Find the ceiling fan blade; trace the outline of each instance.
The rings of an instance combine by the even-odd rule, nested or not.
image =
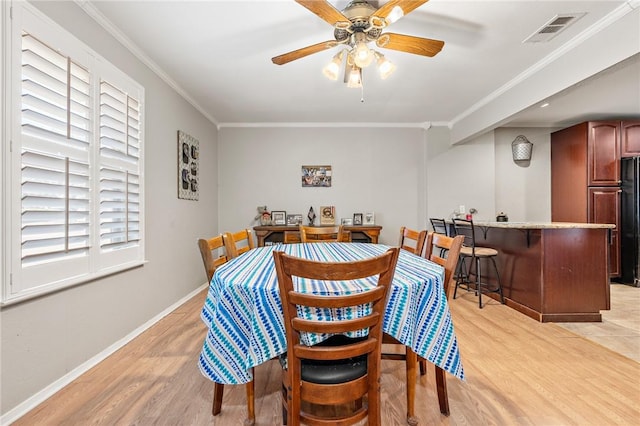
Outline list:
[[[304,57],[336,46],[339,43],[334,40],[331,40],[319,43],[289,52],[272,58],[272,62],[278,65],[282,65],[287,63]]]
[[[444,45],[444,41],[423,38],[394,33],[384,33],[377,39],[376,43],[378,47],[390,49],[425,56],[432,57],[439,53]]]
[[[332,5],[328,1],[310,0],[296,0],[296,2],[303,6],[331,25],[334,26],[338,22],[349,22],[349,19],[346,17]]]
[[[390,0],[373,13],[373,15],[383,18],[387,18],[393,9],[397,6],[401,8],[403,12],[403,16],[405,16],[415,9],[428,1],[429,0],[420,0],[416,1],[412,0]]]

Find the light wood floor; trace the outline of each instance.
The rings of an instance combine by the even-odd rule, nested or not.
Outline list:
[[[541,324],[491,299],[481,311],[473,294],[469,292],[451,303],[452,314],[467,378],[465,382],[448,375],[448,383],[451,417],[444,417],[439,413],[432,370],[420,380],[417,390],[417,412],[421,425],[640,425],[640,363],[584,338],[556,324]],[[196,363],[205,332],[199,313],[205,296],[203,292],[172,313],[146,332],[23,417],[14,425],[241,425],[246,412],[243,386],[226,386],[221,416],[214,418],[210,415],[212,384],[200,374]],[[280,368],[274,360],[256,368],[256,401],[257,425],[280,425]],[[405,425],[404,369],[401,361],[383,361],[382,397],[384,425]]]

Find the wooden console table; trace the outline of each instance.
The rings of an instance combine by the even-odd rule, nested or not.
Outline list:
[[[263,246],[266,244],[282,243],[284,240],[284,231],[291,231],[296,232],[300,228],[297,226],[255,226],[253,229],[258,241],[258,246]],[[343,226],[343,230],[350,231],[352,242],[360,242],[377,244],[382,227],[383,226],[355,225],[350,226]]]

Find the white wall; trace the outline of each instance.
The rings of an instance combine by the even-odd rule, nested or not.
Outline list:
[[[427,133],[427,171],[428,217],[450,218],[460,205],[464,205],[467,211],[471,208],[477,209],[478,213],[473,216],[475,220],[494,221],[497,214],[503,212],[507,214],[510,221],[550,221],[550,132],[556,129],[536,128],[500,128],[462,144],[450,145],[449,130],[445,127],[433,127]],[[520,167],[512,161],[511,142],[520,134],[524,135],[534,144],[532,160],[528,167]]]
[[[464,205],[466,211],[474,207],[478,212],[475,217],[476,220],[493,220],[495,207],[495,157],[493,131],[465,144],[450,145],[448,128],[434,127],[428,131],[427,142],[428,146],[427,150],[428,212],[428,217],[443,218],[447,219],[453,216],[454,211],[458,211],[460,205]]]
[[[221,128],[219,136],[220,179],[220,208],[219,227],[222,231],[254,226],[257,205],[267,205],[269,210],[279,210],[306,215],[312,205],[317,215],[320,205],[335,205],[337,218],[352,217],[355,212],[375,212],[375,223],[383,226],[380,243],[397,244],[400,226],[425,227],[424,130],[417,128]],[[301,188],[301,165],[332,165],[333,181],[331,188]]]
[[[496,212],[504,212],[512,222],[522,221],[531,222],[551,222],[550,137],[551,129],[541,128],[501,128],[495,130],[495,174],[496,178],[495,195],[496,202],[495,207]],[[521,167],[512,160],[511,142],[519,135],[524,135],[533,145],[532,159],[527,167]]]
[[[217,186],[217,129],[174,91],[104,31],[73,2],[41,2],[38,7],[82,41],[144,86],[146,91],[145,149],[146,257],[149,262],[142,267],[22,303],[2,308],[0,312],[1,349],[0,356],[2,384],[0,397],[2,414],[23,409],[32,396],[127,335],[205,283],[206,279],[196,242],[197,236],[217,234]],[[200,141],[200,162],[201,168],[200,201],[177,200],[177,130],[183,130]]]

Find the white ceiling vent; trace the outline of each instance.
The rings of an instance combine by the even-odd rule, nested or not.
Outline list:
[[[575,13],[571,14],[560,14],[555,16],[522,42],[527,43],[548,42],[549,41],[585,15],[585,13]]]

